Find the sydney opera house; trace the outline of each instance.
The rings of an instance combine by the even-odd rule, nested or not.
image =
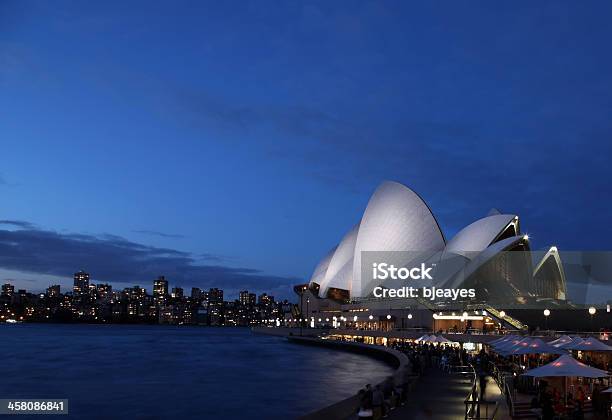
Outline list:
[[[532,252],[528,235],[522,233],[518,215],[502,213],[496,210],[466,226],[449,239],[445,235],[428,205],[411,189],[399,183],[387,181],[381,184],[372,195],[360,221],[349,230],[321,259],[307,284],[296,286],[295,291],[300,295],[304,313],[314,320],[335,313],[355,313],[379,310],[385,313],[395,309],[413,312],[418,309],[456,311],[462,312],[468,308],[486,308],[496,314],[495,308],[519,308],[536,307],[543,302],[560,306],[567,305],[566,277],[559,253],[554,245],[544,251]],[[406,285],[447,289],[471,289],[476,292],[472,297],[453,301],[399,298],[395,299],[375,298],[374,288],[396,288]],[[397,280],[377,281],[370,275],[372,263],[378,258],[402,267],[411,267],[425,264],[432,269],[431,280]]]

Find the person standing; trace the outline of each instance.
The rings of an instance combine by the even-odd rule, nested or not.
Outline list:
[[[373,420],[380,420],[383,415],[384,395],[378,384],[372,392],[372,400]]]
[[[373,419],[372,403],[371,398],[371,393],[369,396],[366,390],[361,389],[358,394],[360,403],[358,414],[358,419],[363,420],[369,419],[369,420]]]

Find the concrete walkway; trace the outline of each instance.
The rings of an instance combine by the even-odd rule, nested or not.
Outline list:
[[[486,384],[484,399],[487,401],[498,402],[498,409],[496,415],[496,420],[507,420],[511,419],[511,417],[507,406],[505,397],[501,391],[498,385],[492,377],[487,376],[487,386]],[[490,405],[488,413],[488,417],[490,418],[492,414],[492,410],[494,409],[494,405]],[[487,413],[481,407],[481,416],[483,416]]]
[[[408,401],[405,406],[397,408],[390,413],[388,419],[393,420],[405,419],[452,420],[463,420],[465,416],[465,406],[464,402],[471,389],[471,375],[451,374],[443,372],[436,368],[430,368],[420,379],[413,391],[409,394]],[[499,403],[496,419],[505,420],[510,419],[504,396],[492,377],[488,377],[485,392],[485,400]],[[493,414],[494,406],[492,403],[488,408],[489,417]],[[483,405],[481,409],[481,417],[485,417],[487,408]]]
[[[456,420],[464,419],[465,413],[464,401],[471,389],[471,376],[467,375],[445,373],[436,368],[429,368],[417,383],[413,391],[409,394],[407,403],[403,407],[399,407],[392,411],[388,418],[392,420],[401,419],[416,419]]]

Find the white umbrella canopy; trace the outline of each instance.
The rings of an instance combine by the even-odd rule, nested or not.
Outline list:
[[[502,354],[503,355],[509,355],[514,353],[514,352],[527,347],[531,344],[532,340],[531,338],[527,337],[526,337],[518,341],[513,343],[509,345],[504,346],[497,349],[498,353]]]
[[[581,343],[575,345],[571,347],[571,350],[590,351],[605,352],[612,351],[612,347],[607,345],[596,339],[592,337],[589,337]]]
[[[492,346],[496,349],[501,349],[505,347],[514,345],[519,342],[524,338],[519,336],[515,336],[513,337],[508,339],[497,343]]]
[[[436,336],[432,334],[433,335],[424,335],[415,340],[416,341],[429,342],[433,342],[432,339],[434,339],[435,341]]]
[[[523,375],[535,377],[577,377],[598,378],[610,376],[607,371],[594,368],[576,360],[568,355],[562,355],[559,358],[552,362],[540,367],[526,371]]]
[[[520,337],[496,347],[494,349],[496,352],[501,354],[508,353],[517,347],[530,345],[532,339],[528,337],[520,338]]]
[[[572,341],[572,337],[571,337],[567,335],[562,335],[562,336],[548,343],[549,345],[557,347],[570,342]]]
[[[579,345],[580,344],[584,341],[583,339],[579,337],[575,337],[570,342],[563,344],[559,345],[558,348],[569,350],[573,350],[575,346]]]
[[[452,343],[452,341],[445,338],[446,337],[440,336],[433,336],[436,337],[432,339],[432,342],[443,343]]]
[[[549,345],[542,340],[538,338],[535,339],[532,339],[530,343],[525,344],[522,342],[520,343],[508,352],[507,351],[507,355],[515,355],[538,354],[565,354],[567,351]]]

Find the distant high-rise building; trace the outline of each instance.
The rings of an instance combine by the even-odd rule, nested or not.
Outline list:
[[[258,300],[259,304],[264,305],[269,305],[274,302],[274,297],[272,296],[270,296],[265,293],[264,293],[260,295]]]
[[[1,294],[5,296],[12,296],[14,293],[14,286],[11,284],[7,283],[2,285],[2,290]]]
[[[52,285],[48,287],[46,293],[48,297],[59,297],[61,290],[60,285]]]
[[[208,303],[207,303],[209,318],[210,325],[223,325],[223,290],[216,288],[211,288],[208,293]]]
[[[136,300],[138,301],[143,300],[146,296],[146,289],[137,285],[130,289],[129,290],[129,295],[132,300]]]
[[[97,287],[97,295],[98,295],[100,299],[107,299],[112,297],[112,286],[108,284],[98,284]]]
[[[184,294],[183,288],[179,287],[176,287],[172,289],[172,297],[175,298],[179,299],[183,298]]]
[[[222,303],[223,301],[223,290],[216,288],[212,288],[209,290],[208,297],[208,302],[211,303]]]
[[[207,291],[202,290],[200,293],[200,297],[203,302],[208,302],[209,300],[209,292]]]
[[[256,294],[254,293],[249,293],[248,297],[249,299],[249,305],[251,306],[255,306],[256,304]]]
[[[240,291],[239,295],[239,299],[240,305],[244,306],[248,306],[250,303],[249,293],[246,289],[245,291]]]
[[[193,300],[197,300],[201,299],[201,289],[196,287],[192,287],[191,292],[191,297]]]
[[[163,302],[166,298],[168,294],[168,282],[163,275],[154,281],[153,291],[153,295],[156,302],[157,303]]]
[[[89,274],[82,270],[74,274],[74,278],[73,293],[76,296],[80,296],[89,293],[89,282],[90,278]]]

